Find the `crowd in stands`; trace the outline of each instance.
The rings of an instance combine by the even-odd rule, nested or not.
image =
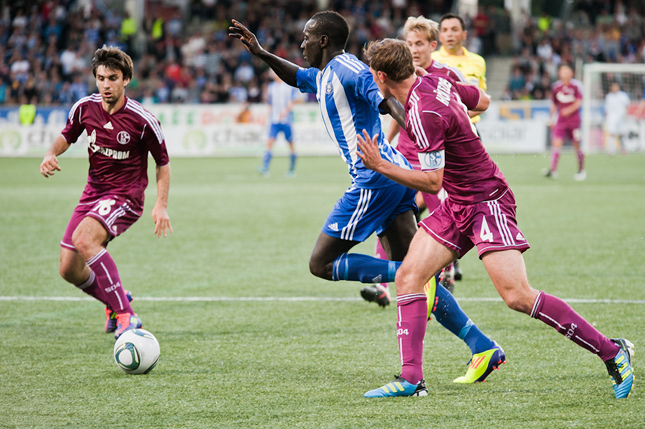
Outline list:
[[[128,88],[127,95],[146,103],[199,103],[256,102],[263,100],[263,87],[270,81],[265,64],[252,57],[239,41],[227,37],[230,20],[235,17],[254,31],[265,48],[300,65],[305,65],[300,48],[304,24],[319,9],[336,9],[348,19],[352,31],[347,51],[362,57],[362,48],[367,41],[385,37],[396,37],[408,16],[427,15],[437,19],[452,8],[452,0],[413,1],[409,0],[305,0],[297,2],[285,0],[265,1],[191,0],[189,10],[174,9],[161,1],[148,1],[142,26],[124,12],[107,9],[105,1],[61,0],[22,1],[2,2],[0,20],[0,105],[36,104],[69,106],[82,97],[96,91],[90,65],[93,52],[104,44],[120,46],[133,57],[136,73]],[[468,19],[473,28],[481,28],[484,49],[495,49],[495,35],[490,29],[504,27],[504,23],[493,23],[494,17],[487,22]],[[510,19],[505,12],[506,32],[510,39]]]
[[[332,9],[341,12],[350,22],[351,33],[347,51],[361,57],[364,44],[368,41],[386,37],[397,37],[406,18],[423,14],[436,20],[451,9],[453,1],[369,0],[340,1],[336,0],[271,1],[191,0],[189,10],[152,7],[165,2],[149,0],[143,23],[139,24],[125,12],[107,9],[105,1],[68,0],[4,1],[0,14],[0,105],[36,104],[69,106],[82,97],[96,91],[90,65],[93,52],[104,44],[120,46],[133,57],[136,73],[128,88],[127,95],[145,103],[213,103],[262,101],[264,87],[270,81],[265,64],[251,56],[239,41],[227,37],[230,20],[235,18],[247,25],[265,48],[300,65],[305,66],[300,48],[304,24],[318,9]],[[483,55],[516,55],[511,80],[505,95],[507,99],[546,98],[559,63],[581,56],[587,61],[643,61],[644,54],[642,10],[626,10],[622,2],[580,1],[566,25],[547,16],[536,18],[526,15],[522,22],[512,26],[510,13],[502,8],[480,7],[473,17],[465,17],[469,32],[468,49]],[[589,5],[612,3],[612,8],[594,8]]]
[[[509,84],[503,98],[518,100],[549,99],[551,85],[557,78],[557,71],[559,64],[566,63],[574,67],[581,63],[601,62],[616,63],[645,63],[645,47],[643,13],[643,3],[627,5],[625,1],[618,0],[613,1],[587,0],[575,2],[566,22],[550,17],[545,14],[538,17],[524,16],[521,22],[515,25],[515,35],[514,57]]]

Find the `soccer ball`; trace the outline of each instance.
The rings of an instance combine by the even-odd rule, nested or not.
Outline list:
[[[122,334],[116,342],[114,348],[114,355],[115,363],[125,372],[129,374],[147,374],[154,368],[158,361],[160,354],[160,347],[158,342],[154,335],[143,329],[129,330]]]

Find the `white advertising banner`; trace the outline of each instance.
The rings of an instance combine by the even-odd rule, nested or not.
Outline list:
[[[264,104],[250,104],[250,118],[244,123],[239,123],[238,118],[246,106],[239,104],[215,105],[175,105],[166,104],[144,106],[160,120],[170,156],[193,157],[261,156],[265,150],[268,133],[268,106]],[[546,150],[547,130],[544,119],[524,119],[506,120],[495,115],[485,116],[477,125],[485,146],[490,153],[534,153]],[[66,115],[63,109],[50,109],[47,115],[37,116],[37,122],[28,126],[17,124],[10,114],[0,121],[0,156],[16,156],[41,157],[64,127]],[[322,155],[337,155],[338,151],[325,129],[317,103],[297,104],[294,109],[293,126],[294,142],[298,153],[305,156]],[[84,134],[68,151],[65,156],[87,156],[87,140]],[[281,134],[274,145],[274,153],[279,156],[289,153],[284,138]],[[387,117],[383,122],[385,130],[390,126],[391,118]]]
[[[546,151],[547,134],[548,128],[544,120],[519,120],[515,121],[487,120],[483,120],[475,124],[480,134],[483,145],[489,153],[541,153]]]

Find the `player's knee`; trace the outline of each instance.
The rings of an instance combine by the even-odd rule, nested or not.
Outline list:
[[[510,293],[504,294],[503,298],[507,306],[511,309],[520,312],[524,313],[529,314],[533,303],[530,301],[530,297],[528,295],[515,291]]]
[[[59,266],[59,274],[62,278],[68,282],[72,282],[73,276],[72,278],[72,273],[68,266],[65,265],[61,263]]]
[[[66,281],[70,283],[74,284],[78,283],[78,272],[73,265],[61,261],[59,265],[59,275]]]
[[[86,259],[87,259],[86,255],[90,254],[92,248],[93,248],[94,244],[89,238],[86,234],[80,233],[75,233],[72,238],[73,244],[79,254]]]
[[[320,260],[312,256],[309,261],[309,267],[311,274],[317,277],[328,280],[332,280],[331,264],[325,264]]]
[[[397,271],[395,275],[395,281],[397,292],[397,294],[415,293],[414,286],[414,278],[411,274],[405,267],[400,267]]]

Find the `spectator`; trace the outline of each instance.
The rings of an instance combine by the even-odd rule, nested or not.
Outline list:
[[[247,61],[243,61],[235,71],[234,75],[234,79],[242,83],[247,83],[253,78],[255,73],[252,66]]]
[[[70,82],[66,81],[62,86],[61,90],[59,93],[58,102],[62,105],[67,107],[71,107],[76,100],[76,99],[72,90]]]
[[[134,18],[133,19],[130,15],[127,11],[124,13],[124,17],[121,23],[120,32],[121,41],[125,44],[125,48],[127,53],[132,54],[134,53],[134,43],[137,31],[137,24]]]
[[[242,103],[246,102],[248,98],[248,91],[240,80],[235,80],[232,86],[229,90],[229,98],[231,102],[235,102]]]

